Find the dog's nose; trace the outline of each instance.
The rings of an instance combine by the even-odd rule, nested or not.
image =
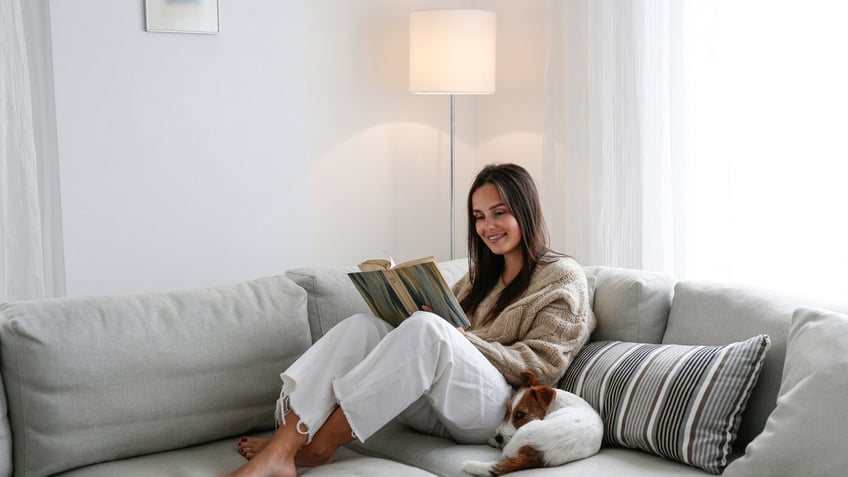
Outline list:
[[[503,437],[501,434],[497,434],[494,438],[497,443],[502,444],[503,442]]]

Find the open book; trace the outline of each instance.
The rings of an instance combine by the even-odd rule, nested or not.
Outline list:
[[[395,265],[392,260],[367,260],[359,265],[360,271],[348,273],[351,279],[374,314],[395,326],[416,311],[422,310],[422,306],[428,305],[434,313],[442,317],[455,326],[468,327],[469,323],[457,299],[443,277],[433,257],[426,257]]]

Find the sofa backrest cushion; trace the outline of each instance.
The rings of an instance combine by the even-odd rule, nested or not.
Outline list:
[[[723,474],[729,477],[751,477],[784,475],[799,476],[830,476],[843,475],[848,465],[848,455],[845,451],[844,431],[848,425],[848,408],[844,405],[848,390],[848,315],[820,309],[800,308],[794,312],[787,341],[786,358],[776,408],[767,421],[764,431],[750,443],[744,456],[734,461]]]
[[[600,266],[585,266],[584,270],[589,280],[595,276],[593,309],[597,320],[597,325],[590,341],[613,340],[646,343],[660,343],[664,333],[671,304],[675,280],[670,275],[656,272]]]
[[[286,271],[286,276],[306,291],[307,297],[308,322],[310,330],[311,339],[313,343],[343,319],[354,314],[368,312],[368,306],[354,286],[347,274],[358,270],[355,266],[326,266],[318,267],[299,268]]]
[[[98,462],[178,448],[274,426],[273,413],[280,386],[279,373],[310,345],[306,311],[306,293],[285,277],[271,277],[227,287],[147,295],[53,299],[0,305],[0,350],[14,444],[14,475],[39,477]]]
[[[771,347],[766,357],[763,369],[743,417],[737,441],[737,447],[743,447],[761,432],[769,415],[775,407],[785,356],[786,340],[793,311],[801,304],[799,298],[774,292],[703,281],[682,281],[676,285],[673,303],[663,343],[721,345],[739,341],[756,334],[768,334],[771,340]]]
[[[291,269],[285,275],[306,291],[309,325],[313,343],[342,320],[356,313],[370,312],[368,306],[359,293],[348,276],[348,273],[358,271],[357,266],[325,266]],[[467,259],[457,259],[438,263],[439,268],[448,284],[452,285],[465,275],[467,271]]]

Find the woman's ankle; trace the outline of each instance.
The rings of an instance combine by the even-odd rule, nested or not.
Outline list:
[[[332,458],[337,448],[333,447],[323,446],[317,447],[310,444],[301,448],[295,457],[295,464],[300,467],[313,467],[328,464],[332,462]]]

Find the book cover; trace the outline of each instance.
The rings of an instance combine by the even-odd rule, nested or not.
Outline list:
[[[394,265],[391,260],[367,260],[359,265],[360,271],[348,273],[350,278],[374,314],[395,326],[416,311],[421,310],[424,305],[428,306],[437,314],[455,326],[467,327],[469,323],[457,299],[443,277],[434,258],[428,257]]]

